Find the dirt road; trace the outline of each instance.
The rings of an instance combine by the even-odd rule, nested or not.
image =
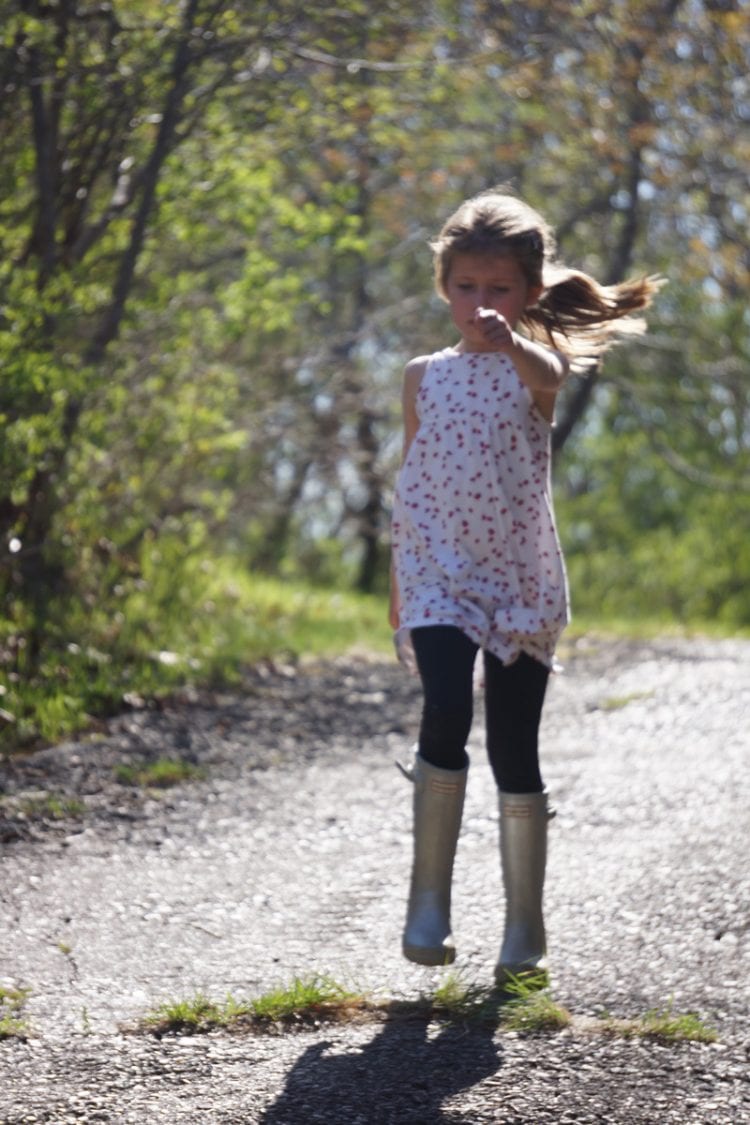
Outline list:
[[[168,707],[122,715],[96,739],[51,749],[1,769],[0,986],[30,989],[24,1012],[31,1037],[0,1042],[0,1123],[81,1122],[250,1125],[494,1123],[498,1125],[606,1122],[711,1125],[750,1122],[748,983],[750,979],[750,641],[667,640],[640,644],[588,638],[561,652],[566,670],[551,683],[544,724],[542,766],[559,814],[552,825],[546,903],[554,998],[575,1016],[572,1030],[523,1037],[491,1026],[446,1026],[414,1019],[325,1026],[270,1037],[224,1033],[157,1039],[123,1032],[158,1003],[195,996],[250,998],[315,971],[376,997],[413,998],[433,989],[444,971],[410,966],[399,953],[410,852],[410,790],[392,763],[412,742],[418,719],[418,687],[392,663],[353,658],[320,667],[254,670],[242,694],[177,700]],[[470,746],[472,766],[456,869],[454,919],[459,972],[466,981],[490,983],[502,922],[495,799],[478,716]],[[584,1029],[585,1017],[635,1017],[670,1005],[719,1030],[718,1044],[664,1044]],[[160,757],[181,758],[204,772],[175,789],[154,793],[116,781],[115,766],[125,760],[136,769]],[[75,814],[63,820],[23,818],[51,792]]]

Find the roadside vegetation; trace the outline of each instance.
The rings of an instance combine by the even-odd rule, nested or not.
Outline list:
[[[25,1002],[29,994],[29,990],[10,987],[0,985],[0,1040],[11,1039],[24,1039],[28,1036],[29,1027],[22,1014]]]
[[[573,1032],[656,1039],[665,1044],[686,1041],[710,1043],[717,1041],[717,1032],[705,1024],[697,1013],[676,1013],[671,1006],[649,1011],[638,1019],[617,1019],[606,1013],[596,1020],[579,1020],[554,1000],[548,987],[540,987],[538,981],[518,978],[500,990],[464,980],[451,972],[430,992],[413,1001],[375,998],[345,987],[326,975],[294,979],[288,987],[281,986],[248,1002],[229,995],[220,1003],[200,993],[188,999],[167,1001],[143,1018],[139,1029],[156,1035],[201,1033],[215,1029],[262,1032],[285,1030],[327,1022],[408,1018],[460,1024],[492,1024],[502,1031],[529,1034],[551,1033],[569,1029]]]
[[[4,113],[0,165],[0,754],[58,740],[119,709],[190,686],[237,684],[249,662],[390,645],[385,623],[390,503],[401,451],[400,390],[404,362],[453,340],[445,308],[432,294],[429,240],[457,201],[502,180],[544,212],[557,232],[561,259],[612,283],[630,274],[662,274],[669,279],[649,313],[649,334],[564,387],[552,437],[557,516],[569,568],[577,627],[750,629],[750,384],[748,378],[747,74],[750,69],[750,25],[737,4],[717,2],[551,5],[545,0],[469,6],[448,2],[312,5],[295,0],[112,1],[101,5],[5,4],[0,47]]]
[[[13,656],[13,670],[2,677],[2,652],[8,653],[9,633],[0,620],[0,755],[47,744],[93,727],[103,718],[191,688],[232,688],[241,684],[244,670],[255,663],[314,659],[359,650],[391,657],[393,650],[384,594],[360,594],[343,581],[337,586],[250,575],[236,561],[204,559],[172,569],[173,580],[163,589],[161,577],[123,602],[121,618],[115,625],[108,616],[68,602],[59,623],[49,628],[44,657],[35,669],[26,666],[22,649]],[[680,625],[634,615],[629,619],[597,617],[583,587],[579,600],[582,604],[562,642],[563,656],[565,645],[585,634],[595,639],[611,634],[642,637],[681,633],[739,634],[743,630],[700,620]],[[123,763],[116,773],[120,783],[161,787],[188,779],[189,763],[154,762],[145,774]],[[640,698],[636,695],[606,701],[602,706],[616,710]],[[73,815],[75,810],[66,808],[50,815]]]
[[[189,999],[165,1002],[141,1021],[143,1028],[155,1034],[203,1032],[214,1028],[235,1029],[242,1027],[256,1030],[285,1028],[318,1022],[351,1019],[354,1014],[367,1010],[368,1004],[365,998],[348,990],[327,976],[312,976],[307,978],[295,978],[289,986],[276,988],[253,1000],[242,1001],[229,994],[222,1002],[216,1002],[200,993]]]
[[[139,767],[126,763],[119,763],[115,769],[115,779],[123,785],[147,788],[166,789],[190,780],[200,779],[206,774],[202,768],[182,759],[161,757],[149,764]]]
[[[392,647],[383,598],[346,590],[249,575],[238,565],[206,559],[172,569],[168,588],[162,588],[160,578],[123,601],[120,621],[114,625],[108,615],[66,603],[67,613],[53,629],[50,625],[44,657],[36,670],[26,666],[22,649],[13,659],[13,670],[0,683],[0,754],[51,742],[90,727],[98,719],[193,686],[230,687],[241,683],[243,669],[256,662],[320,657],[358,647],[390,654]],[[149,777],[135,776],[124,764],[117,777],[124,783],[163,785],[174,779],[175,766],[153,766]],[[3,625],[0,621],[0,656],[3,650]]]

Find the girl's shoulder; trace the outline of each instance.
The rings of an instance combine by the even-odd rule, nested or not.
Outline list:
[[[402,400],[405,414],[416,411],[417,398],[423,379],[431,358],[423,355],[415,357],[407,363],[404,370]]]
[[[409,360],[404,369],[404,374],[407,379],[424,374],[432,358],[432,355],[420,355]]]
[[[404,375],[407,382],[419,382],[422,378],[430,365],[436,361],[453,356],[457,354],[456,349],[452,347],[447,347],[436,352],[415,357],[406,364]]]

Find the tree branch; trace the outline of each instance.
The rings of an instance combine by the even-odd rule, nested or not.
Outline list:
[[[118,335],[127,299],[132,287],[137,262],[144,244],[147,227],[155,205],[157,186],[161,169],[173,145],[187,88],[187,76],[191,63],[190,32],[198,5],[198,0],[190,0],[184,15],[182,32],[175,49],[170,84],[165,100],[158,131],[150,156],[144,168],[139,205],[132,221],[129,244],[122,256],[119,269],[113,285],[111,301],[85,353],[84,363],[95,366],[103,357],[108,346]]]

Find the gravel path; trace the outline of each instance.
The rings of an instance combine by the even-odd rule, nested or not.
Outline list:
[[[187,698],[120,717],[97,737],[5,764],[0,773],[0,986],[30,989],[25,1011],[30,1038],[0,1042],[0,1123],[71,1122],[309,1125],[480,1123],[503,1125],[606,1122],[730,1125],[750,1121],[748,1012],[750,840],[750,641],[669,640],[639,644],[586,638],[561,653],[567,670],[550,685],[543,735],[544,776],[559,812],[551,831],[546,907],[555,999],[575,1015],[571,1030],[526,1036],[483,1025],[443,1025],[418,1019],[386,1019],[310,1027],[284,1035],[218,1034],[156,1038],[130,1030],[155,1004],[196,995],[249,998],[316,971],[379,998],[415,999],[441,981],[441,971],[412,966],[399,953],[410,855],[410,788],[392,764],[412,742],[418,719],[418,686],[394,664],[354,658],[317,667],[255,669],[241,695]],[[454,919],[459,971],[465,980],[489,985],[502,923],[495,796],[477,721],[470,747],[473,762],[456,868]],[[607,1036],[589,1017],[631,1018],[672,1005],[676,1012],[695,1012],[720,1035],[714,1046]],[[159,794],[116,782],[115,764],[141,765],[168,755],[204,768],[205,776]],[[26,815],[47,793],[84,803],[76,816],[59,821]]]

